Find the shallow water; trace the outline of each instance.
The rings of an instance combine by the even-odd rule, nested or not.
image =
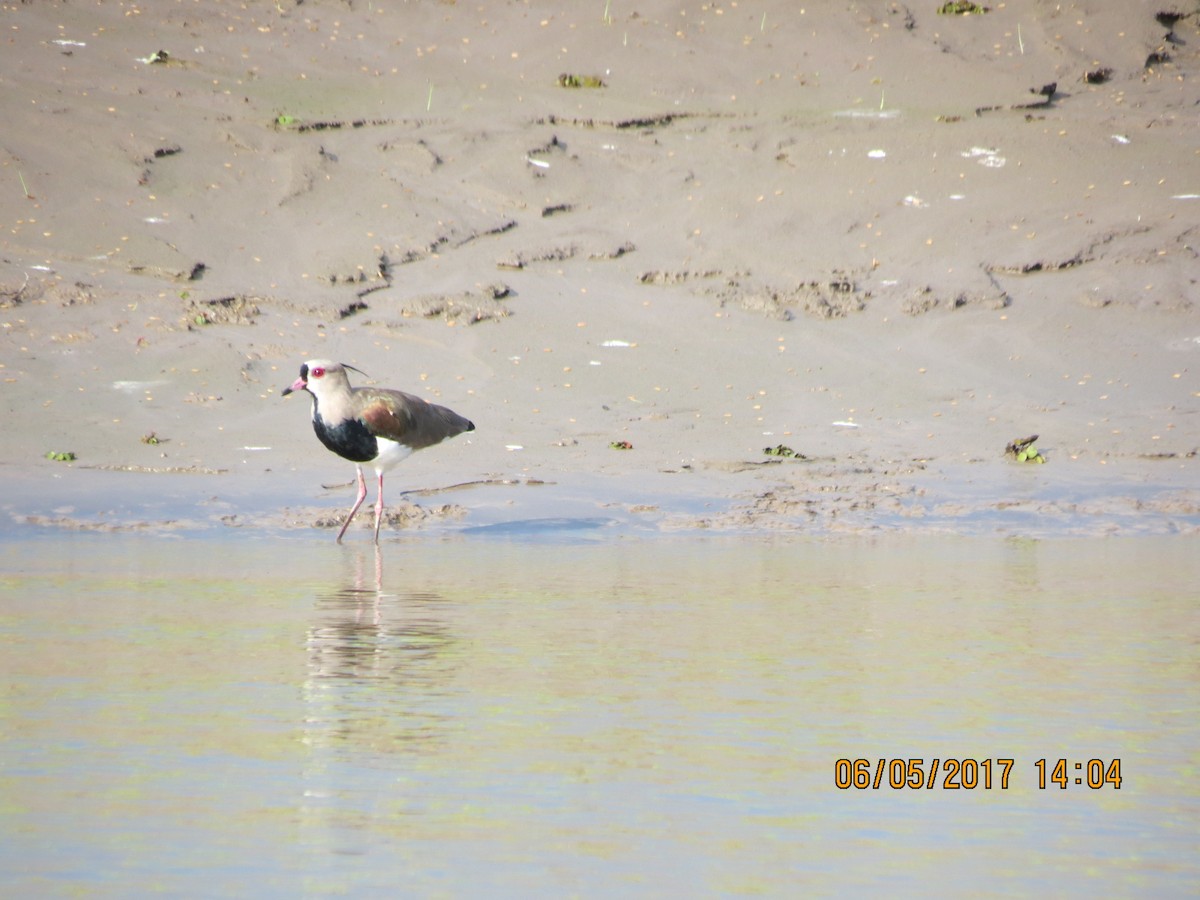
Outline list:
[[[1195,781],[1200,743],[1196,542],[1185,538],[1043,541],[956,537],[803,539],[680,536],[633,540],[582,527],[546,540],[550,526],[512,533],[429,535],[387,541],[378,555],[365,540],[338,547],[326,534],[185,539],[146,535],[49,533],[0,542],[0,894],[11,897],[173,895],[246,896],[661,896],[867,892],[892,896],[955,893],[1194,896],[1200,888],[1195,846],[1200,807]],[[916,759],[1014,760],[1005,789],[994,761],[990,788],[947,789],[943,771],[933,789],[860,789],[835,787],[836,760]],[[1075,785],[1090,760],[1120,761],[1121,787]],[[1036,760],[1069,759],[1069,787],[1039,789]]]

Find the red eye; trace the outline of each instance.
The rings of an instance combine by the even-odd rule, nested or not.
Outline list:
[[[321,378],[325,373],[325,369],[322,367],[315,367],[310,370],[310,376],[314,378]]]

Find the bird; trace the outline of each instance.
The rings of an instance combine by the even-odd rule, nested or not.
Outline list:
[[[362,464],[372,464],[378,477],[378,490],[375,511],[375,543],[378,544],[383,507],[383,488],[384,474],[417,450],[432,446],[459,434],[476,430],[473,422],[446,407],[430,403],[419,397],[397,390],[372,387],[352,387],[346,370],[363,373],[352,366],[316,358],[301,364],[298,378],[281,392],[284,397],[301,390],[308,392],[312,399],[312,423],[317,437],[328,450],[357,464],[357,498],[337,537],[339,544],[367,494]]]

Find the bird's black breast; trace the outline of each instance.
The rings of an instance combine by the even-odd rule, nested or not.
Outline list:
[[[313,419],[314,432],[326,448],[344,458],[357,463],[373,461],[378,454],[378,442],[362,421],[353,418],[347,419],[335,425],[329,425],[317,412]]]

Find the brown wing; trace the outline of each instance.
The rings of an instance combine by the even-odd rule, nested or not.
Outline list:
[[[389,439],[410,447],[415,450],[434,445],[463,432],[474,430],[473,423],[449,409],[404,392],[377,388],[354,388],[355,404],[361,410],[359,418],[375,436]]]

